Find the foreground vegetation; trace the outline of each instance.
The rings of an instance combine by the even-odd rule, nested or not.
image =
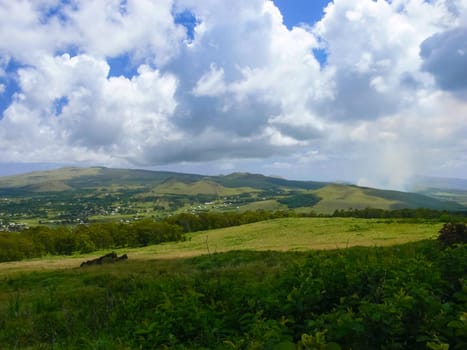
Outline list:
[[[0,279],[0,343],[4,349],[30,348],[57,349],[309,349],[449,349],[465,349],[467,345],[467,245],[442,248],[437,241],[430,240],[389,247],[357,247],[339,250],[283,253],[275,252],[234,251],[184,259],[132,261],[131,255],[128,261],[112,265],[56,271],[13,274]]]

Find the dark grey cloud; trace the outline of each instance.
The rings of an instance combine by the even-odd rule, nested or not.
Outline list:
[[[467,27],[460,27],[443,32],[438,33],[430,37],[423,42],[420,47],[420,54],[423,60],[422,70],[432,74],[440,88],[447,91],[456,92],[467,92]]]
[[[386,92],[378,91],[372,84],[372,80],[376,77],[372,73],[353,71],[343,69],[337,71],[335,81],[335,93],[333,101],[325,101],[318,106],[319,113],[335,120],[367,120],[378,119],[379,117],[393,113],[400,109],[402,100],[398,94],[393,90]]]
[[[242,159],[267,158],[273,156],[284,155],[290,153],[290,148],[278,146],[270,145],[268,141],[267,137],[256,137],[255,139],[243,138],[237,138],[232,134],[228,134],[212,131],[208,131],[196,137],[186,137],[182,139],[163,143],[163,144],[146,148],[140,159],[131,159],[130,161],[144,165],[153,164],[168,164],[182,162],[206,162],[225,159]]]
[[[260,96],[253,96],[246,98],[240,103],[235,103],[235,97],[229,94],[221,97],[195,96],[189,93],[178,95],[179,100],[179,104],[172,120],[179,128],[191,134],[198,134],[209,128],[213,128],[226,131],[242,137],[252,136],[258,133],[264,126],[269,118],[280,113],[280,109],[279,105],[265,102],[261,100]]]
[[[277,122],[272,123],[276,129],[280,131],[284,135],[290,137],[298,141],[306,141],[319,139],[324,136],[322,131],[319,130],[315,127],[311,125],[293,125],[285,123]]]

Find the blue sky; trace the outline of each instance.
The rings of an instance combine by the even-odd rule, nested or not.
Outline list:
[[[302,23],[308,24],[312,24],[318,21],[323,17],[323,13],[324,9],[330,1],[326,0],[279,0],[275,0],[274,2],[281,11],[284,18],[284,23],[290,29],[294,26],[298,25]]]
[[[16,72],[21,66],[17,63],[13,61],[7,63],[5,70],[6,73],[4,77],[0,76],[0,82],[3,86],[4,91],[0,96],[0,112],[4,113],[3,112],[10,104],[14,93],[19,91],[19,87],[15,76]],[[3,114],[0,116],[3,117]]]
[[[197,1],[193,0],[117,0],[93,1],[28,0],[17,2],[0,0],[0,175],[67,165],[132,167],[212,174],[246,171],[277,175],[295,179],[344,180],[364,185],[402,189],[413,174],[455,177],[467,177],[467,70],[467,6],[464,1],[364,0],[306,1],[280,0]]]

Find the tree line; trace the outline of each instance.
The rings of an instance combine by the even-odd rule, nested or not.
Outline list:
[[[130,247],[140,247],[172,241],[179,241],[184,239],[184,233],[234,226],[276,218],[291,216],[294,212],[284,211],[269,212],[265,211],[249,211],[241,213],[203,213],[196,215],[188,213],[183,213],[171,216],[158,221],[151,219],[146,219],[130,223],[113,222],[84,224],[73,226],[59,226],[55,227],[43,226],[32,227],[20,232],[8,233],[0,233],[0,262],[13,261],[50,255],[70,255],[74,253],[89,253],[97,250]]]
[[[131,224],[115,223],[98,223],[86,225],[78,225],[74,227],[64,226],[53,227],[41,226],[30,228],[19,233],[0,233],[0,261],[12,261],[49,255],[70,255],[76,252],[87,253],[102,249],[129,247],[137,247],[164,242],[181,240],[183,236],[182,227],[164,222],[157,222],[150,219],[146,219]]]
[[[140,247],[164,242],[184,240],[184,233],[235,226],[267,220],[288,217],[309,217],[318,216],[314,213],[297,213],[291,210],[273,211],[257,210],[259,211],[233,212],[205,212],[197,214],[183,213],[170,216],[157,221],[149,218],[131,223],[120,223],[116,222],[84,224],[73,226],[60,226],[56,227],[40,226],[30,228],[18,233],[0,233],[0,262],[13,261],[49,255],[70,255],[74,253],[89,253],[97,250],[130,247]],[[336,210],[330,217],[387,218],[430,219],[448,222],[466,221],[467,213],[454,213],[425,209],[411,209],[387,210],[367,208],[368,209]]]
[[[464,221],[467,217],[467,212],[453,212],[442,210],[427,209],[423,208],[409,209],[410,208],[389,210],[372,208],[367,208],[363,209],[335,210],[331,217],[343,217],[366,218],[381,218],[390,219],[394,218],[409,219],[435,219],[443,222],[458,221]]]

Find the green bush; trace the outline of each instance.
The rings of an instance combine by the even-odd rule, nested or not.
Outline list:
[[[440,231],[439,230],[439,235],[438,240],[445,245],[462,244],[467,243],[467,227],[465,223],[451,223],[453,222],[444,224]]]
[[[440,249],[436,241],[427,241],[386,248],[351,248],[343,250],[302,253],[256,252],[233,252],[203,256],[185,260],[131,261],[121,266],[105,265],[97,268],[52,272],[35,272],[12,276],[0,280],[0,343],[4,349],[28,348],[80,349],[84,348],[151,349],[412,349],[465,349],[467,345],[466,311],[467,303],[467,245],[461,245]]]

